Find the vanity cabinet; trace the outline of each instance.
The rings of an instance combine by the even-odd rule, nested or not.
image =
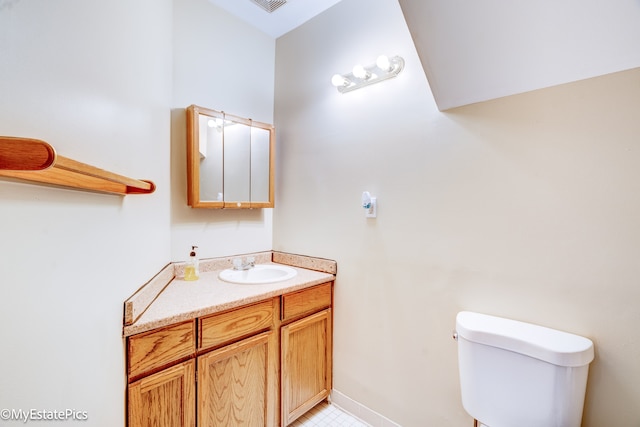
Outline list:
[[[331,389],[332,301],[332,281],[316,286],[229,310],[127,337],[128,409],[128,427],[263,426],[286,426],[328,396]]]

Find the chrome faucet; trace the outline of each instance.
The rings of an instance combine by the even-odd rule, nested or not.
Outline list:
[[[242,258],[238,257],[233,259],[233,269],[241,271],[248,270],[254,267],[255,265],[255,258],[252,256],[244,258]]]

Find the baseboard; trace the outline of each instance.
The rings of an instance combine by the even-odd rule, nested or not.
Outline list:
[[[331,393],[331,403],[347,413],[359,419],[365,423],[373,427],[401,427],[400,425],[394,422],[338,391],[333,389]]]

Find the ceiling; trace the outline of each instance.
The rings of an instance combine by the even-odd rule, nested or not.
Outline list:
[[[295,28],[334,5],[342,0],[287,0],[286,3],[275,10],[271,14],[267,12],[251,0],[208,0],[213,4],[223,9],[267,34],[275,38],[277,38]]]
[[[640,66],[640,50],[637,45],[640,38],[640,0],[609,0],[605,1],[563,0],[510,1],[496,0],[452,1],[430,0],[399,0],[406,21],[438,107],[442,110],[612,73]]]

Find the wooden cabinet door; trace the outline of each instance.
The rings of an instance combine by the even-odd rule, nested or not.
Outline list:
[[[128,427],[195,427],[195,360],[190,360],[143,378],[130,384],[128,390],[129,396]]]
[[[277,424],[277,386],[276,382],[277,354],[277,346],[273,344],[274,332],[268,331],[207,353],[198,357],[198,427],[205,427],[248,426],[246,427],[273,426]]]
[[[329,396],[331,388],[332,338],[331,309],[327,309],[320,312],[294,322],[281,328],[281,342],[282,350],[281,355],[282,389],[281,393],[282,405],[282,423],[284,427],[288,425],[315,405]]]

